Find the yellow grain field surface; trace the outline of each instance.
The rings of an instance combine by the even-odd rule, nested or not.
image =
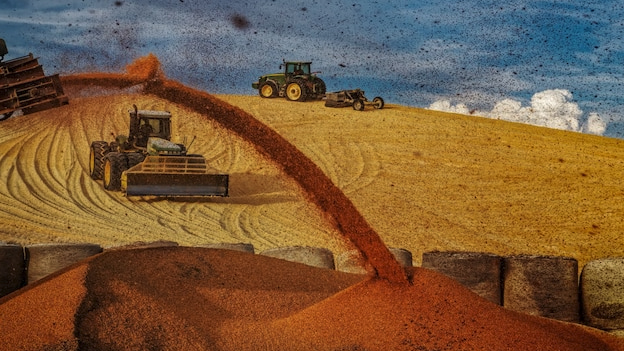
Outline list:
[[[35,114],[10,118],[0,125],[0,176],[3,181],[0,185],[0,241],[27,244],[45,242],[91,242],[107,247],[142,241],[170,240],[186,246],[213,243],[253,243],[258,251],[274,247],[306,244],[340,250],[342,242],[337,233],[322,217],[322,213],[306,201],[293,181],[280,175],[280,171],[269,161],[261,158],[251,145],[227,133],[203,116],[182,110],[166,101],[139,95],[118,95],[72,99],[69,105]],[[202,154],[216,171],[230,174],[230,198],[187,198],[125,197],[120,193],[107,191],[88,176],[89,142],[96,140],[114,141],[112,134],[128,134],[129,111],[134,103],[141,109],[169,110],[173,116],[173,141],[191,143],[189,152]]]
[[[389,246],[406,248],[414,253],[414,261],[418,265],[422,252],[433,250],[462,250],[490,252],[503,255],[522,254],[572,256],[582,265],[590,259],[623,254],[624,240],[624,141],[616,139],[550,129],[478,117],[458,115],[393,105],[377,111],[370,107],[361,113],[350,108],[336,109],[326,108],[322,102],[304,104],[242,96],[219,96],[224,100],[249,112],[284,136],[316,163],[352,200]]]
[[[354,111],[350,108],[327,109],[322,102],[294,103],[279,99],[229,95],[217,97],[248,112],[286,138],[312,160],[344,191],[389,247],[405,248],[413,253],[415,265],[419,265],[422,252],[434,250],[462,250],[509,254],[558,255],[576,257],[581,265],[592,259],[623,254],[624,144],[622,140],[554,130],[470,116],[455,115],[393,105],[377,110]],[[216,125],[206,117],[157,98],[135,94],[122,94],[72,98],[67,106],[30,115],[14,117],[0,123],[0,241],[25,244],[49,242],[87,242],[109,247],[140,241],[172,240],[184,245],[226,242],[251,242],[257,251],[280,246],[320,246],[338,253],[348,248],[320,211],[306,200],[296,183],[281,174],[280,169],[256,152],[252,145]],[[89,142],[114,139],[111,134],[127,134],[128,112],[134,103],[141,109],[169,110],[174,117],[173,141],[191,143],[190,152],[203,154],[216,170],[230,174],[230,198],[172,199],[145,197],[125,197],[120,193],[108,192],[88,176]]]

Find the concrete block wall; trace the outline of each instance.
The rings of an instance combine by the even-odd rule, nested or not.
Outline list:
[[[509,309],[525,313],[569,322],[580,323],[619,335],[624,336],[624,257],[605,258],[587,262],[579,277],[577,260],[568,257],[521,255],[503,257],[491,253],[471,252],[425,252],[422,257],[422,267],[437,271],[457,281],[485,299]],[[104,251],[98,244],[69,244],[56,243],[24,246],[0,243],[0,297],[4,296],[63,268]],[[258,254],[327,269],[333,269],[347,273],[366,274],[367,269],[361,266],[358,251],[347,251],[336,256],[328,249],[303,246],[293,246],[264,250]],[[245,243],[220,243],[201,245],[197,247],[233,250],[255,253],[253,245]],[[406,267],[412,267],[412,253],[402,248],[389,248],[391,252],[400,264]],[[176,242],[157,242],[153,243],[137,243],[123,248],[140,248],[166,246],[177,246]]]
[[[506,308],[528,314],[569,322],[580,323],[624,337],[624,257],[618,257],[599,259],[588,262],[583,268],[579,280],[578,261],[569,257],[522,255],[503,257],[488,253],[470,252],[428,252],[423,254],[422,266],[442,273],[456,280],[481,296]]]

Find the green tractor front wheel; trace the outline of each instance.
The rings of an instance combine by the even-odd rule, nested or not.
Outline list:
[[[261,97],[266,98],[273,98],[278,96],[278,90],[277,86],[274,82],[268,81],[266,81],[261,84],[259,88],[259,93]]]
[[[98,180],[102,179],[103,175],[104,158],[109,150],[109,146],[107,142],[103,141],[93,141],[90,148],[89,171],[90,177],[94,180]]]
[[[103,185],[106,190],[113,191],[117,191],[121,189],[121,181],[122,173],[128,168],[127,159],[126,155],[122,153],[116,152],[108,153],[104,159],[103,176]]]

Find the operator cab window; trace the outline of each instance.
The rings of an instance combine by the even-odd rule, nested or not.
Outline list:
[[[151,132],[150,134],[156,135],[160,133],[161,127],[161,121],[157,119],[142,119],[141,122],[141,127],[148,125],[151,127]]]
[[[310,66],[306,64],[289,64],[287,67],[287,73],[291,74],[300,75],[306,75],[310,74]]]

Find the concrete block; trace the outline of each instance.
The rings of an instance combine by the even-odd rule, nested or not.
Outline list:
[[[498,305],[502,305],[502,287],[501,283],[502,275],[502,257],[490,253],[470,252],[424,252],[422,258],[422,267],[437,271],[457,281],[471,290],[480,296]]]
[[[584,266],[581,275],[580,286],[583,310],[583,317],[585,324],[599,329],[608,330],[624,329],[624,257],[617,257],[615,258],[607,258],[590,261]]]
[[[578,263],[575,259],[567,257],[520,255],[507,257],[504,260],[503,289],[503,306],[509,309],[525,313],[568,322],[580,322],[580,309],[578,279]]]

